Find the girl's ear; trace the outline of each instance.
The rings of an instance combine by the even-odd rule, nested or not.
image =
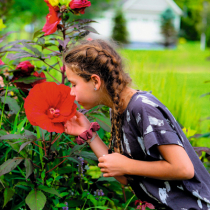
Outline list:
[[[94,88],[95,90],[99,90],[101,86],[101,82],[102,82],[100,77],[98,75],[94,74],[91,76],[92,83],[93,81]]]

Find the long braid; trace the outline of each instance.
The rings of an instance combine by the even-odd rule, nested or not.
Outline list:
[[[64,57],[64,63],[68,66],[80,76],[89,81],[92,74],[96,74],[100,76],[104,81],[107,90],[113,102],[112,117],[111,140],[109,148],[113,145],[120,154],[121,152],[121,143],[122,135],[121,129],[122,125],[121,114],[122,103],[120,99],[120,94],[127,84],[131,82],[130,77],[123,71],[122,66],[122,62],[120,57],[112,47],[111,47],[105,42],[101,40],[92,40],[94,41],[85,42],[69,51]]]

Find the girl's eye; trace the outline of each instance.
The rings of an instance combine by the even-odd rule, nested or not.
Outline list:
[[[76,85],[71,83],[70,86],[71,87],[75,87]]]

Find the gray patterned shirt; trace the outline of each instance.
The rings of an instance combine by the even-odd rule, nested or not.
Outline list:
[[[210,210],[210,176],[195,152],[176,120],[167,108],[150,93],[144,91],[142,92],[138,92],[133,95],[128,105],[123,114],[122,133],[123,131],[122,148],[123,154],[130,158],[147,161],[157,161],[163,159],[157,148],[157,145],[164,145],[173,144],[178,145],[184,148],[191,160],[194,166],[195,174],[192,179],[180,181],[167,181],[138,176],[129,176],[129,182],[135,193],[142,201],[146,201],[153,204],[158,209],[169,209],[180,210],[197,209]]]

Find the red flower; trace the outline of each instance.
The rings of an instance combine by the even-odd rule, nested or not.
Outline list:
[[[53,33],[57,30],[57,25],[60,23],[61,19],[59,16],[59,7],[54,7],[50,4],[48,0],[45,0],[45,3],[46,1],[48,8],[49,6],[49,13],[46,17],[46,22],[42,30],[42,31],[46,33],[43,35],[49,35]]]
[[[20,63],[19,63],[17,67],[16,66],[16,70],[21,70],[19,71],[23,74],[21,75],[28,76],[34,71],[34,65],[33,65],[28,61],[24,61]],[[14,75],[16,76],[18,75],[15,75],[15,72]]]
[[[71,9],[72,9],[77,13],[79,13],[84,14],[85,12],[85,8],[91,6],[91,2],[87,0],[71,0],[70,4],[69,5]]]
[[[40,84],[35,85],[30,91],[25,101],[24,106],[27,117],[29,121],[32,125],[40,127],[50,132],[64,133],[64,123],[75,115],[77,106],[74,102],[75,97],[70,95],[71,88],[62,84],[58,85],[53,82],[45,82]]]
[[[0,58],[0,65],[4,65],[4,63]]]
[[[42,83],[46,81],[46,77],[44,73],[43,72],[39,73],[37,71],[33,73],[33,75],[39,78],[43,78],[43,79],[36,81],[31,84],[33,88],[36,84],[38,84]]]
[[[135,201],[135,205],[139,205],[137,207],[137,209],[143,210],[147,209],[145,208],[147,207],[151,209],[155,209],[155,208],[152,204],[145,201],[141,201],[140,199]]]

